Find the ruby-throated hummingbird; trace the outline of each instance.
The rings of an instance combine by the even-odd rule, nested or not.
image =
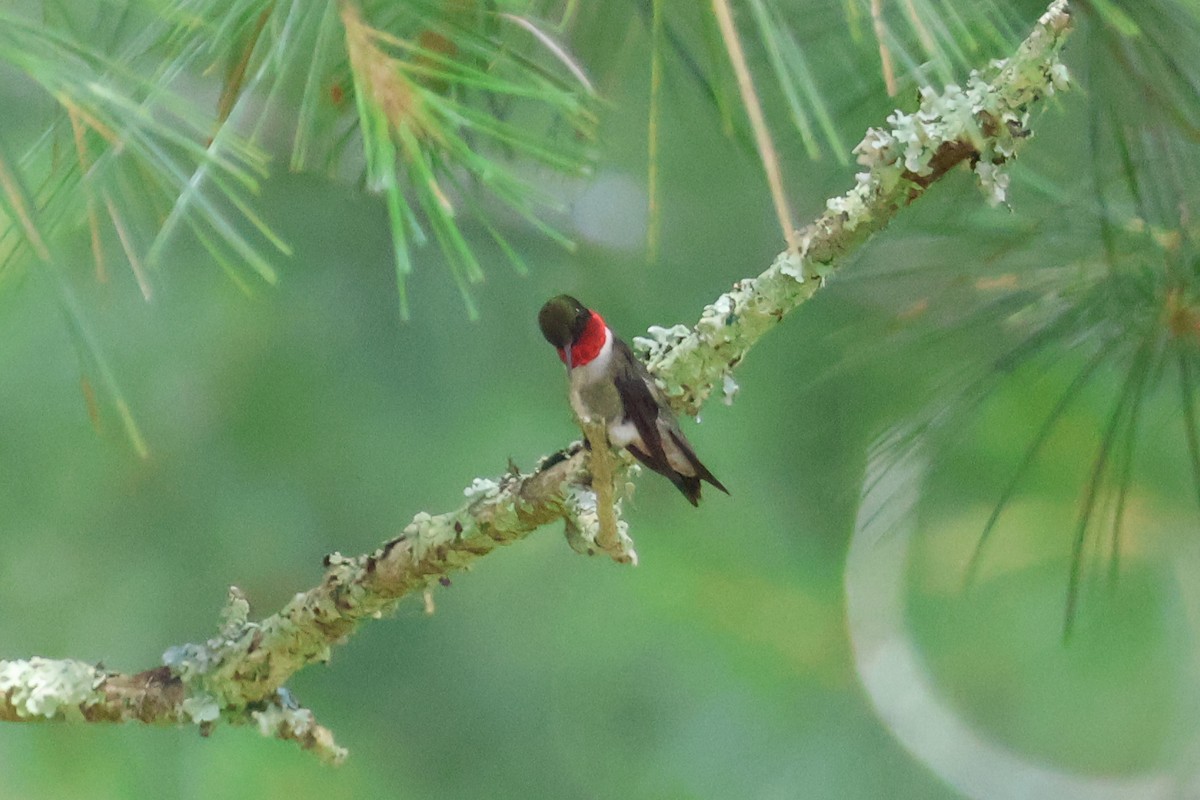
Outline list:
[[[571,405],[581,419],[603,419],[612,445],[625,448],[646,466],[670,479],[694,506],[700,498],[702,479],[728,495],[727,490],[699,460],[656,384],[626,343],[614,334],[599,314],[567,295],[558,295],[544,304],[537,317],[543,336],[556,347],[569,372]]]

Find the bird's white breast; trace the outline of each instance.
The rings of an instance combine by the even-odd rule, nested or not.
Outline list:
[[[605,341],[596,357],[586,364],[573,367],[570,371],[570,402],[575,413],[582,419],[604,416],[598,410],[591,407],[584,398],[594,393],[591,389],[606,380],[612,380],[608,368],[612,360],[613,339],[612,332],[605,327]]]
[[[580,386],[587,385],[606,378],[609,374],[608,369],[611,362],[613,345],[613,337],[611,331],[605,326],[605,340],[597,356],[587,364],[575,367],[571,371],[571,380],[572,386]]]
[[[636,443],[641,445],[641,439],[636,427],[632,421],[620,421],[618,422],[611,422],[607,427],[608,436],[613,445],[620,447],[626,447],[632,443]]]
[[[571,403],[577,415],[582,419],[604,417],[607,424],[607,431],[610,442],[617,447],[626,447],[632,443],[644,448],[639,433],[634,423],[625,417],[624,410],[620,403],[613,380],[612,362],[613,356],[613,334],[606,327],[604,343],[596,357],[587,364],[573,368],[571,372]],[[605,410],[590,407],[585,397],[595,398],[598,393],[601,397],[611,396],[612,405],[604,406]],[[610,392],[603,391],[605,381],[610,385]]]

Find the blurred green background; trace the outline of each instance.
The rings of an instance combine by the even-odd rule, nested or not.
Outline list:
[[[1117,584],[1108,585],[1105,550],[1089,543],[1076,632],[1066,645],[1061,636],[1072,539],[1082,484],[1121,373],[1103,374],[1069,409],[991,539],[978,580],[964,591],[965,568],[983,525],[1035,431],[1083,359],[1070,349],[1005,376],[977,409],[927,436],[920,457],[929,474],[909,487],[915,531],[859,542],[866,564],[848,587],[845,573],[873,440],[953,397],[955,379],[986,363],[1021,334],[1019,319],[972,316],[1016,277],[1081,259],[1084,237],[1044,237],[1064,199],[1088,191],[1080,176],[1084,92],[1074,92],[1041,116],[1015,177],[1010,209],[987,209],[966,173],[952,175],[855,257],[857,261],[760,344],[737,373],[742,393],[729,409],[714,402],[686,432],[732,496],[711,492],[697,511],[656,475],[643,476],[628,517],[642,562],[635,569],[574,555],[554,525],[488,557],[435,594],[432,616],[412,597],[391,618],[365,626],[323,666],[301,671],[289,686],[352,753],[339,770],[251,730],[220,727],[206,740],[191,729],[52,725],[0,726],[0,798],[280,797],[901,798],[1037,796],[1038,775],[1059,774],[1057,797],[1185,796],[1196,779],[1198,690],[1196,518],[1174,387],[1147,395]],[[151,456],[138,460],[108,410],[92,425],[80,386],[81,366],[52,288],[32,270],[0,295],[0,657],[75,657],[131,672],[156,665],[165,647],[212,636],[228,585],[242,587],[260,617],[317,581],[323,554],[368,552],[419,512],[452,509],[472,478],[499,475],[510,458],[523,468],[574,439],[561,365],[536,330],[535,312],[550,294],[575,293],[629,338],[653,324],[688,323],[731,282],[765,269],[781,244],[754,152],[723,136],[703,95],[680,74],[669,74],[662,127],[663,235],[659,262],[645,264],[645,41],[635,24],[620,45],[578,45],[602,78],[601,161],[593,181],[551,185],[572,204],[565,222],[581,246],[570,255],[511,225],[533,269],[521,278],[494,261],[471,323],[432,246],[418,253],[411,322],[399,322],[385,213],[379,199],[325,178],[280,174],[263,186],[267,218],[295,248],[278,285],[244,297],[184,239],[153,278],[156,300],[145,304],[128,274],[97,286],[81,241],[72,278],[143,430]],[[889,653],[862,650],[847,592],[891,608],[936,708],[901,673],[867,693],[858,675]],[[839,78],[830,65],[829,92],[848,143],[892,108],[873,75]],[[852,167],[806,160],[784,142],[795,210],[805,220],[851,183]],[[901,708],[912,730],[879,710]]]

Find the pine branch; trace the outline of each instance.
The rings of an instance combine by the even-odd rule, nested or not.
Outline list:
[[[163,666],[129,676],[74,661],[0,661],[0,720],[173,723],[194,722],[206,734],[218,722],[257,725],[264,734],[293,740],[329,761],[338,762],[346,755],[307,710],[294,705],[283,684],[300,668],[330,659],[333,646],[343,643],[363,621],[389,614],[404,596],[428,589],[501,545],[511,543],[556,520],[563,520],[573,545],[594,553],[601,528],[595,495],[589,486],[587,452],[578,444],[547,458],[529,475],[511,469],[496,480],[475,479],[461,507],[437,516],[419,512],[401,534],[371,553],[353,557],[327,555],[323,580],[262,621],[250,622],[246,600],[233,588],[219,635],[203,643],[173,647],[164,654]],[[647,353],[649,365],[680,412],[695,414],[718,387],[729,401],[736,390],[731,373],[760,338],[818,290],[851,253],[958,163],[969,163],[991,201],[1002,201],[1006,184],[1003,168],[1028,136],[1029,111],[1037,101],[1065,86],[1066,73],[1057,56],[1071,23],[1065,0],[1055,0],[1014,56],[941,93],[926,91],[916,114],[891,114],[888,129],[871,129],[855,151],[865,169],[849,193],[829,200],[824,214],[797,234],[798,249],[784,251],[764,273],[741,281],[705,309],[695,327],[651,328],[649,338],[637,340]]]

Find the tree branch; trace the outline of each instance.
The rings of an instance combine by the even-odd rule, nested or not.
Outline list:
[[[498,479],[475,479],[459,508],[437,515],[418,513],[402,533],[373,552],[355,557],[327,555],[323,580],[262,621],[249,621],[247,601],[232,588],[220,633],[206,642],[169,648],[161,666],[132,676],[69,660],[0,661],[0,720],[172,723],[194,722],[206,734],[218,721],[257,725],[263,734],[291,740],[335,763],[346,756],[328,731],[292,701],[283,684],[301,667],[330,659],[332,647],[345,641],[361,621],[390,613],[403,596],[428,587],[483,556],[555,520],[564,520],[572,547],[595,553],[601,524],[582,445],[545,458],[530,475],[512,468]],[[737,389],[731,374],[758,339],[818,290],[851,253],[958,163],[969,163],[991,203],[1002,202],[1008,181],[1003,169],[1027,136],[1030,107],[1066,84],[1066,73],[1057,56],[1071,23],[1065,0],[1055,0],[1016,53],[983,73],[973,72],[964,88],[950,86],[942,93],[922,89],[920,108],[913,114],[893,112],[887,129],[870,129],[855,150],[863,171],[850,191],[827,201],[827,211],[797,234],[799,249],[785,251],[759,276],[742,280],[704,309],[695,327],[650,328],[649,337],[635,340],[678,411],[694,415],[718,387],[728,403]]]
[[[940,93],[923,87],[919,109],[911,115],[897,110],[887,117],[888,129],[871,128],[854,150],[866,171],[856,175],[856,184],[847,194],[827,200],[827,211],[799,232],[800,247],[798,253],[782,252],[767,270],[755,278],[742,280],[704,309],[695,327],[651,328],[649,338],[634,339],[679,412],[695,415],[718,386],[729,403],[737,389],[730,374],[758,339],[824,285],[826,278],[840,267],[844,259],[955,166],[968,161],[991,204],[1003,203],[1009,179],[1004,168],[1031,133],[1028,127],[1030,110],[1037,101],[1067,87],[1067,70],[1057,57],[1071,26],[1067,0],[1054,0],[1012,58],[994,62],[986,72],[972,71],[964,88],[952,84]]]

